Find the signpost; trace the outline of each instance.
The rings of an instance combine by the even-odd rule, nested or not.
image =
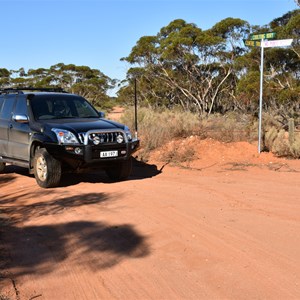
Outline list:
[[[250,35],[250,39],[253,40],[258,40],[273,39],[276,37],[276,33],[274,32],[268,32],[270,33],[254,34]]]
[[[262,122],[262,112],[263,94],[263,76],[264,58],[264,47],[261,47],[261,57],[260,76],[260,89],[259,108],[259,120],[258,139],[258,152],[260,155],[261,151],[261,140]],[[264,39],[262,39],[261,42],[262,44],[264,41]]]
[[[245,40],[244,43],[247,46],[252,46],[261,47],[261,55],[260,78],[260,91],[259,110],[259,114],[258,145],[258,153],[262,152],[261,151],[261,141],[262,121],[262,113],[263,91],[263,77],[264,55],[264,48],[277,47],[283,47],[292,45],[293,39],[273,40],[267,40],[269,39],[273,39],[277,36],[275,32],[268,32],[270,33],[254,34],[250,35],[250,40]]]
[[[292,44],[293,40],[294,39],[284,39],[282,40],[277,40],[267,41],[263,41],[262,46],[262,47],[266,48],[271,47],[279,47],[290,46]]]
[[[246,46],[259,47],[261,46],[261,42],[260,41],[248,40],[244,40],[245,47]]]

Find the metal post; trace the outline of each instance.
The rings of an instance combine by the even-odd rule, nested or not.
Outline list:
[[[262,132],[261,134],[262,128],[262,111],[263,93],[263,75],[264,57],[264,50],[263,43],[264,39],[262,39],[261,42],[261,58],[260,77],[260,90],[259,109],[259,120],[258,139],[258,153],[261,153],[261,142]]]
[[[137,112],[137,80],[135,77],[134,82],[134,106],[135,110],[134,108],[135,118],[135,137],[137,140],[138,136],[138,124],[137,117],[138,119]]]

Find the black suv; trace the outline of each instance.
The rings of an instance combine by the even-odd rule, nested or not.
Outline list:
[[[63,172],[74,172],[79,170],[93,168],[104,169],[109,177],[116,181],[125,179],[130,175],[132,163],[131,156],[138,148],[139,142],[138,138],[133,138],[127,126],[105,119],[103,113],[99,112],[83,97],[73,94],[67,93],[60,89],[43,89],[24,88],[20,89],[0,89],[0,172],[4,171],[6,163],[28,168],[30,173],[34,175],[37,182],[43,188],[56,187],[59,183]]]

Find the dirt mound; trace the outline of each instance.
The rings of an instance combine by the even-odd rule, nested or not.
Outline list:
[[[161,147],[153,152],[150,157],[150,161],[174,163],[186,167],[200,169],[210,166],[223,167],[230,165],[234,167],[252,166],[274,168],[288,164],[290,161],[284,158],[280,158],[269,152],[258,153],[257,143],[240,142],[226,143],[211,139],[207,139],[203,140],[196,136],[190,136],[189,138],[174,140]]]

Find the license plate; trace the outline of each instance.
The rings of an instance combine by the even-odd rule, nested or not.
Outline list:
[[[101,152],[100,153],[100,158],[118,157],[116,156],[118,156],[118,151],[103,151]]]

